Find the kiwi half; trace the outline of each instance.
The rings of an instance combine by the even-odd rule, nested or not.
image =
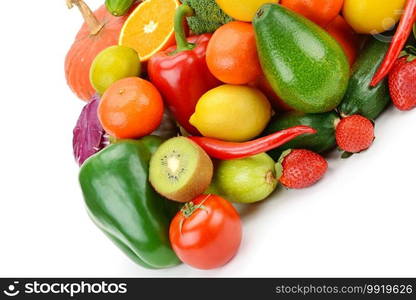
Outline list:
[[[150,165],[149,178],[152,185],[157,192],[169,199],[180,202],[186,202],[190,201],[202,193],[207,189],[211,182],[213,174],[213,163],[209,157],[202,148],[192,141],[184,137],[176,137],[168,140],[161,145],[151,158]]]

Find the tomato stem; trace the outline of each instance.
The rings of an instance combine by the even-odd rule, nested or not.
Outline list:
[[[181,210],[181,211],[185,218],[189,218],[191,216],[195,209],[195,206],[193,202],[192,201],[187,203],[186,203],[182,209]]]
[[[191,201],[185,204],[181,210],[182,213],[185,218],[189,218],[197,209],[201,209],[206,210],[207,208],[203,205],[204,203],[211,195],[210,194],[208,195],[197,205],[194,204],[193,201]]]

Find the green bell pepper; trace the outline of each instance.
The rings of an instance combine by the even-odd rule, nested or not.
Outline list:
[[[178,204],[163,198],[154,191],[148,180],[148,171],[151,154],[161,141],[153,137],[136,141],[130,140],[118,141],[88,159],[81,168],[79,178],[88,213],[96,225],[127,255],[138,264],[147,268],[163,268],[175,266],[180,262],[171,247],[168,232],[171,218],[178,209]]]

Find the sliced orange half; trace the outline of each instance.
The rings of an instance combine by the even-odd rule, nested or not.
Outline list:
[[[133,11],[126,21],[120,33],[119,44],[125,46],[135,49],[139,55],[141,61],[143,62],[148,60],[152,55],[175,43],[174,32],[174,17],[176,9],[180,4],[178,0],[145,0]]]

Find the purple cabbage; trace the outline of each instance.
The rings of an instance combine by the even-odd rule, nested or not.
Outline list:
[[[83,108],[73,132],[73,148],[74,156],[78,164],[82,165],[85,160],[110,144],[110,138],[103,128],[98,118],[97,111],[100,99],[100,98],[96,93],[92,98]],[[165,111],[161,124],[157,130],[151,134],[167,139],[178,135],[178,128],[175,121],[172,116],[168,111]]]
[[[108,143],[108,138],[98,118],[97,111],[100,99],[98,95],[94,95],[89,103],[83,108],[73,132],[73,148],[74,156],[78,164],[81,165],[88,158],[103,149]]]

